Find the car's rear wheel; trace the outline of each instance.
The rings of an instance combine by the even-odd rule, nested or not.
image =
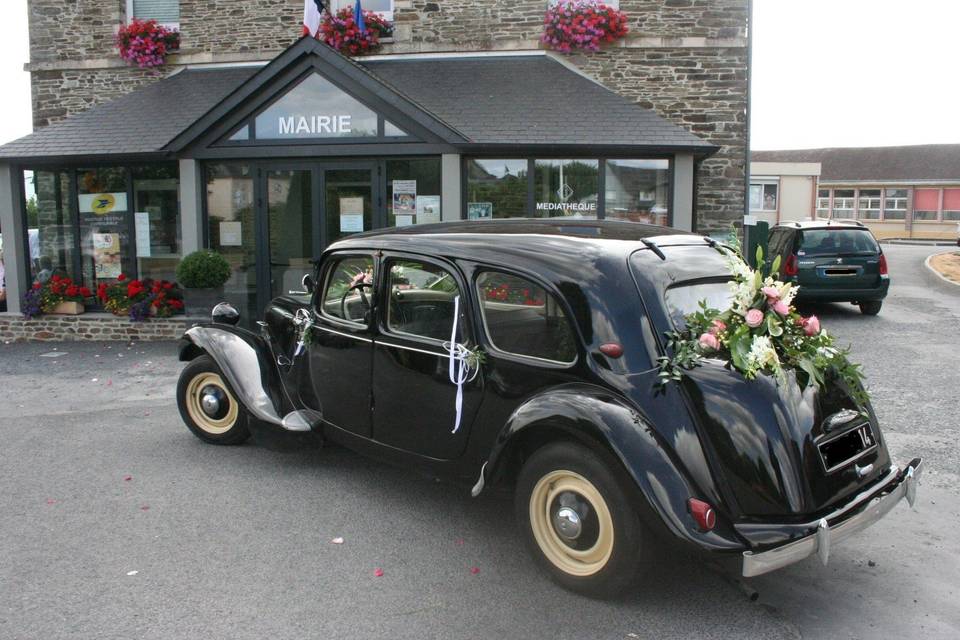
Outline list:
[[[619,461],[584,446],[568,442],[556,442],[538,449],[525,463],[518,477],[515,499],[516,514],[529,547],[541,566],[561,585],[572,590],[590,595],[607,596],[619,593],[634,581],[644,561],[643,546],[645,539],[642,523],[629,497],[629,490],[615,467]]]
[[[245,409],[235,398],[222,377],[222,373],[212,358],[204,354],[190,362],[184,369],[178,381],[177,392],[178,407],[183,420],[191,431],[200,439],[210,443],[227,445],[240,444],[249,438],[248,415]]]
[[[876,315],[880,312],[882,305],[882,301],[867,301],[865,302],[860,302],[858,305],[862,314],[867,315]]]

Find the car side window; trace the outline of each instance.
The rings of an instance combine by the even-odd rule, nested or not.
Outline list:
[[[476,283],[484,323],[489,341],[498,350],[506,353],[566,364],[574,363],[577,353],[574,331],[563,309],[554,296],[542,287],[523,277],[496,271],[483,271],[477,278]]]
[[[442,267],[432,263],[408,259],[393,259],[387,262],[386,269],[388,302],[386,312],[386,324],[388,331],[441,341],[449,341],[453,327],[455,304],[456,297],[462,295],[454,275]],[[464,298],[460,297],[461,319],[463,316]],[[458,335],[462,337],[465,333],[463,325],[458,328]]]
[[[338,319],[356,322],[364,322],[366,312],[370,309],[374,293],[373,285],[374,277],[374,264],[372,256],[351,256],[340,259],[329,269],[321,302],[321,313]]]

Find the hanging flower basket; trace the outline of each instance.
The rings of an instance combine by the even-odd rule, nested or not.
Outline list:
[[[545,28],[540,41],[549,48],[564,53],[569,53],[575,50],[598,51],[602,45],[611,43],[625,36],[629,31],[626,14],[616,9],[595,0],[562,0],[547,10],[544,22]]]
[[[116,37],[116,44],[122,59],[131,64],[136,64],[141,68],[152,68],[165,64],[168,53],[179,48],[180,36],[178,31],[169,29],[153,20],[144,21],[135,19],[128,24],[121,26]]]
[[[361,32],[355,20],[354,9],[345,6],[335,14],[325,13],[321,26],[319,37],[328,45],[343,54],[354,56],[372,53],[380,47],[380,39],[392,36],[392,25],[379,14],[372,11],[363,11],[363,20],[366,28],[365,33]]]

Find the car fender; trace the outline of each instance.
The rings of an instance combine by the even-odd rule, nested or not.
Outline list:
[[[505,461],[510,458],[511,448],[533,429],[550,431],[582,440],[589,438],[607,448],[620,462],[640,493],[638,508],[645,522],[655,526],[649,519],[654,513],[668,532],[700,547],[715,551],[740,550],[745,546],[731,526],[719,523],[711,532],[701,532],[688,510],[687,501],[699,493],[675,462],[676,458],[646,417],[626,400],[606,389],[590,385],[574,384],[555,388],[536,395],[526,401],[511,414],[497,437],[486,465],[485,477],[495,477]]]
[[[309,430],[309,425],[299,424],[300,412],[285,412],[282,391],[283,387],[274,363],[270,347],[262,338],[247,330],[230,325],[212,324],[201,324],[193,327],[186,331],[181,341],[179,356],[180,361],[189,361],[205,353],[213,359],[223,373],[227,383],[239,401],[256,419],[283,427],[288,430],[301,431]]]

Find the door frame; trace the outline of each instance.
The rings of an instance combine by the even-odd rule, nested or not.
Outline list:
[[[257,291],[256,302],[258,310],[264,309],[276,294],[272,277],[270,242],[268,175],[272,171],[311,171],[311,222],[313,230],[313,259],[317,259],[330,243],[326,228],[326,171],[341,169],[370,170],[372,221],[371,229],[383,227],[386,216],[383,204],[383,192],[381,162],[376,159],[334,161],[326,160],[266,160],[250,161],[251,169],[254,173],[254,215]]]

